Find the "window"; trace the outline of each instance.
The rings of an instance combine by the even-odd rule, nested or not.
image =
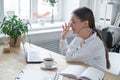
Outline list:
[[[22,18],[30,18],[30,0],[4,0],[4,13],[6,13],[6,11],[14,11],[16,15],[20,16]]]
[[[46,21],[50,21],[52,8],[49,4],[50,3],[48,3],[43,0],[4,0],[4,13],[6,13],[6,11],[14,11],[16,15],[17,15],[22,18],[27,18],[31,20],[33,22],[34,22],[38,21],[38,17],[39,16],[35,17],[36,13],[40,16],[42,15]],[[60,22],[62,15],[62,7],[61,9],[62,5],[61,3],[62,1],[63,0],[59,0],[59,3],[58,1],[54,8],[54,14],[55,20],[59,20]],[[35,12],[35,15],[34,14]]]

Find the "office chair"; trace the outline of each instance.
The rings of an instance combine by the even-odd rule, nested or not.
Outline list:
[[[103,39],[109,51],[115,52],[119,53],[120,45],[120,28],[118,27],[119,28],[112,27],[108,27],[103,29],[102,28],[101,34],[102,32]]]

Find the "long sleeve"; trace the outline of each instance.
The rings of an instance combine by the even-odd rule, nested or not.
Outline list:
[[[80,42],[81,39],[79,37],[75,37],[69,45],[68,46],[67,39],[63,40],[60,40],[60,46],[61,54],[67,55],[66,54],[68,50],[69,49],[74,50],[72,51],[76,50],[77,47],[78,49]]]
[[[68,49],[68,44],[66,39],[64,40],[61,39],[60,42],[60,48],[61,54],[65,55]]]

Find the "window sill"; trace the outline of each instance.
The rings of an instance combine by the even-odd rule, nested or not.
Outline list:
[[[53,23],[46,23],[43,25],[42,25],[38,23],[31,24],[32,29],[31,27],[30,31],[32,31],[45,30],[51,29],[55,29],[58,28],[56,29],[61,28],[62,24],[64,24],[64,22],[55,22]]]
[[[52,32],[61,31],[62,29],[62,24],[64,24],[64,22],[55,22],[53,23],[46,23],[43,25],[37,24],[39,23],[33,24],[31,24],[31,28],[32,27],[29,32],[28,34],[32,34],[45,33]]]

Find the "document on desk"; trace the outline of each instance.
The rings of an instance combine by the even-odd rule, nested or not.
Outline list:
[[[24,70],[22,71],[21,71],[15,79],[16,80],[45,80],[45,77],[44,77],[42,72],[35,70]]]
[[[56,73],[57,74],[54,73],[52,78],[47,72],[46,72],[34,70],[28,69],[30,70],[25,70],[21,71],[15,79],[16,80],[65,80],[67,79],[63,79],[63,76]]]

